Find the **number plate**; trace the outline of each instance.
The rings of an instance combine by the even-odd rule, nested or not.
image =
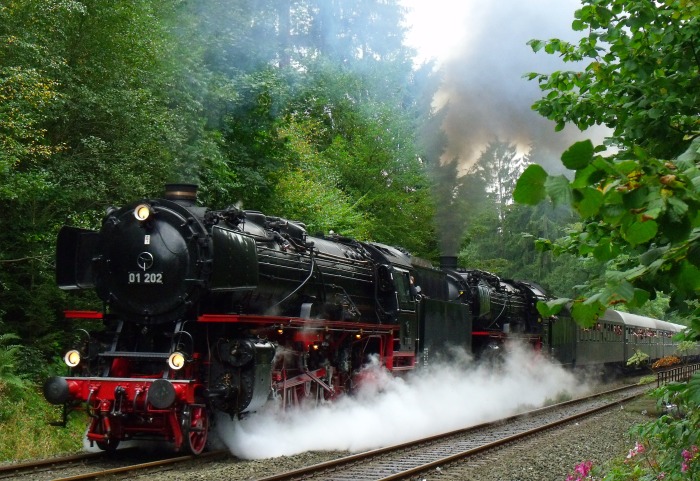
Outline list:
[[[158,272],[128,272],[128,284],[163,284],[163,274]]]

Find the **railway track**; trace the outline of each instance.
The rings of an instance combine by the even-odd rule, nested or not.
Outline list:
[[[154,452],[140,452],[135,448],[128,448],[116,452],[111,455],[102,452],[94,453],[84,453],[75,455],[0,466],[0,480],[26,481],[73,481],[93,479],[119,475],[127,476],[131,473],[148,469],[156,469],[207,458],[219,456],[229,455],[228,451],[212,451],[196,456],[177,456]]]
[[[506,445],[513,447],[523,438],[556,426],[574,422],[577,418],[615,406],[648,390],[643,386],[627,386],[596,394],[590,397],[559,404],[489,423],[399,445],[358,454],[300,469],[262,478],[258,481],[270,481],[300,479],[368,480],[423,479],[428,472],[438,472],[447,466],[454,467],[461,462],[474,463],[481,456],[497,456],[499,447]],[[109,457],[102,453],[91,453],[27,463],[0,466],[0,479],[43,481],[94,479],[110,476],[110,479],[127,479],[139,471],[154,479],[169,479],[173,470],[205,472],[213,456],[228,457],[228,451],[217,451],[203,454],[194,459],[188,456],[173,456],[168,453],[129,449],[121,449]]]
[[[345,481],[371,480],[376,481],[389,481],[411,479],[454,463],[466,462],[478,455],[497,450],[539,433],[556,428],[608,409],[614,408],[645,393],[649,388],[645,386],[626,386],[579,399],[558,404],[517,415],[501,420],[393,446],[350,456],[312,466],[258,479],[258,481],[284,481],[302,479]]]

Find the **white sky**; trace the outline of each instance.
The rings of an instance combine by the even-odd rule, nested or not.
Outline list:
[[[466,1],[444,0],[401,0],[402,4],[409,9],[407,20],[409,27],[408,44],[418,50],[418,56],[417,63],[422,63],[432,58],[443,60],[448,53],[455,50],[465,39],[463,38],[464,26],[467,22],[468,14],[472,2]]]
[[[493,42],[522,44],[519,32],[528,31],[527,25],[532,26],[529,30],[534,36],[540,30],[545,38],[569,36],[574,10],[581,5],[579,0],[503,0],[495,2],[479,0],[399,0],[408,9],[407,22],[409,27],[408,44],[418,50],[419,61],[435,58],[439,61],[444,61],[457,51],[463,51],[470,41],[483,34],[482,28],[493,28],[483,23],[492,21],[494,16],[500,16],[500,20],[488,34]]]

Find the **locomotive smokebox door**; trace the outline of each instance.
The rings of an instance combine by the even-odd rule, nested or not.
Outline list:
[[[212,230],[214,258],[212,266],[213,270],[211,278],[211,289],[215,291],[234,291],[254,289],[258,284],[258,261],[255,241],[250,237],[243,235],[238,232],[215,225]]]
[[[56,256],[56,278],[59,288],[66,290],[71,289],[84,289],[94,287],[93,276],[93,259],[97,250],[97,244],[99,240],[99,233],[95,231],[65,226],[58,233]]]

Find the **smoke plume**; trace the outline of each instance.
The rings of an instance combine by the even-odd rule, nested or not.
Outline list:
[[[436,99],[437,105],[446,107],[446,117],[443,125],[449,140],[448,149],[445,154],[446,159],[459,158],[463,172],[478,158],[480,151],[488,142],[497,138],[517,144],[523,151],[534,145],[541,157],[537,160],[554,168],[560,168],[558,161],[562,152],[572,143],[581,137],[581,133],[575,128],[558,133],[554,132],[554,123],[545,119],[531,109],[532,104],[543,95],[535,81],[529,81],[522,76],[529,72],[546,73],[567,67],[558,58],[541,52],[536,54],[526,44],[529,39],[547,39],[555,37],[575,41],[576,37],[570,28],[574,11],[580,4],[573,0],[542,0],[523,2],[512,0],[487,3],[468,0],[471,5],[464,20],[464,38],[460,47],[447,57],[442,64],[443,85]]]
[[[443,254],[456,255],[468,216],[458,217],[451,195],[460,179],[477,160],[489,142],[497,140],[516,145],[520,154],[531,153],[530,161],[543,165],[551,174],[566,173],[560,161],[561,154],[576,141],[588,137],[599,143],[606,132],[602,129],[593,129],[582,133],[575,127],[567,127],[561,132],[554,132],[555,123],[532,111],[533,103],[544,96],[535,80],[530,81],[523,77],[529,72],[548,73],[556,70],[582,68],[566,64],[557,56],[533,52],[527,44],[528,40],[558,38],[576,43],[582,34],[571,30],[575,10],[581,6],[579,0],[548,0],[483,2],[466,0],[457,7],[448,0],[430,2],[432,11],[442,11],[441,19],[445,28],[440,32],[447,50],[438,51],[436,45],[423,55],[439,55],[439,68],[436,74],[441,78],[441,86],[433,101],[437,120],[423,132],[423,144],[431,147],[428,154],[434,164],[439,162],[437,202],[447,212],[438,214],[438,226]],[[405,0],[407,7],[419,10],[427,7],[421,2]],[[457,177],[445,180],[446,166],[455,165],[449,168]],[[416,23],[423,20],[409,15]]]

